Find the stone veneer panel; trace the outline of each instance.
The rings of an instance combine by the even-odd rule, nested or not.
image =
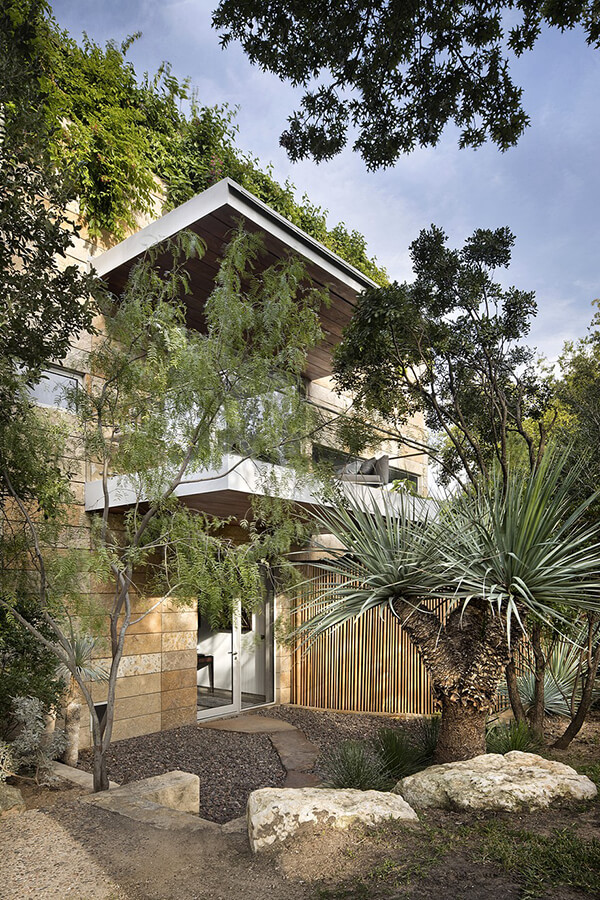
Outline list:
[[[165,711],[179,708],[192,707],[196,706],[197,702],[197,692],[195,687],[188,687],[183,689],[168,691],[163,691],[161,695],[162,699],[162,710]]]
[[[159,656],[159,660],[162,656],[162,663],[161,667],[163,672],[189,668],[196,669],[197,659],[197,654],[195,649],[193,650],[185,650],[164,652]]]
[[[197,719],[196,706],[190,707],[163,711],[161,721],[163,730],[180,727],[188,725],[196,724]]]
[[[178,690],[191,687],[196,688],[197,681],[195,668],[181,669],[183,670],[166,671],[162,672],[160,689],[163,691],[169,691]]]
[[[161,648],[163,652],[186,650],[196,650],[197,644],[197,633],[195,629],[194,631],[168,632],[162,634],[162,641]]]
[[[197,632],[198,622],[196,611],[185,611],[181,612],[162,612],[162,627],[163,633],[168,632],[181,632],[186,631]]]
[[[158,712],[153,714],[134,717],[121,720],[115,722],[113,732],[113,740],[121,740],[155,732],[161,730],[161,713]]]

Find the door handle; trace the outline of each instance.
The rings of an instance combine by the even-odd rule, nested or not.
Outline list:
[[[236,651],[228,651],[229,655],[231,655],[235,658],[237,658],[238,654],[238,652]]]

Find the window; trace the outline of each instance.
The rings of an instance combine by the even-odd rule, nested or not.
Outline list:
[[[82,382],[82,376],[59,369],[53,368],[43,371],[40,381],[29,390],[29,395],[38,405],[62,409],[69,409],[72,401],[72,392],[81,388]]]

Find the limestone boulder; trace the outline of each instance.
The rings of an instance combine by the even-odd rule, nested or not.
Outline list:
[[[248,834],[252,850],[256,853],[286,840],[304,826],[326,826],[344,829],[355,823],[376,824],[391,819],[417,823],[418,818],[415,812],[401,796],[377,791],[363,791],[351,789],[305,788],[262,788],[251,793],[247,805]]]
[[[26,808],[21,792],[18,788],[12,786],[5,783],[0,783],[0,816],[11,814],[16,814],[24,812]]]
[[[512,751],[505,755],[485,754],[469,760],[433,766],[403,779],[396,785],[394,792],[403,796],[410,805],[418,809],[431,807],[449,809],[504,810],[513,811],[546,808],[555,802],[593,799],[597,793],[596,786],[586,776],[580,775],[571,767],[559,762],[548,760],[536,754]]]

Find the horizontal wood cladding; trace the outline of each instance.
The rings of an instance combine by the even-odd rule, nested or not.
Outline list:
[[[386,607],[368,612],[362,616],[322,635],[309,647],[297,647],[292,656],[291,702],[296,704],[345,711],[430,715],[436,712],[428,674],[416,650],[390,610]],[[310,587],[313,598],[331,584],[331,576],[311,566],[305,568],[307,578],[316,579]],[[307,595],[308,604],[303,610],[295,613],[297,626],[317,611]]]

